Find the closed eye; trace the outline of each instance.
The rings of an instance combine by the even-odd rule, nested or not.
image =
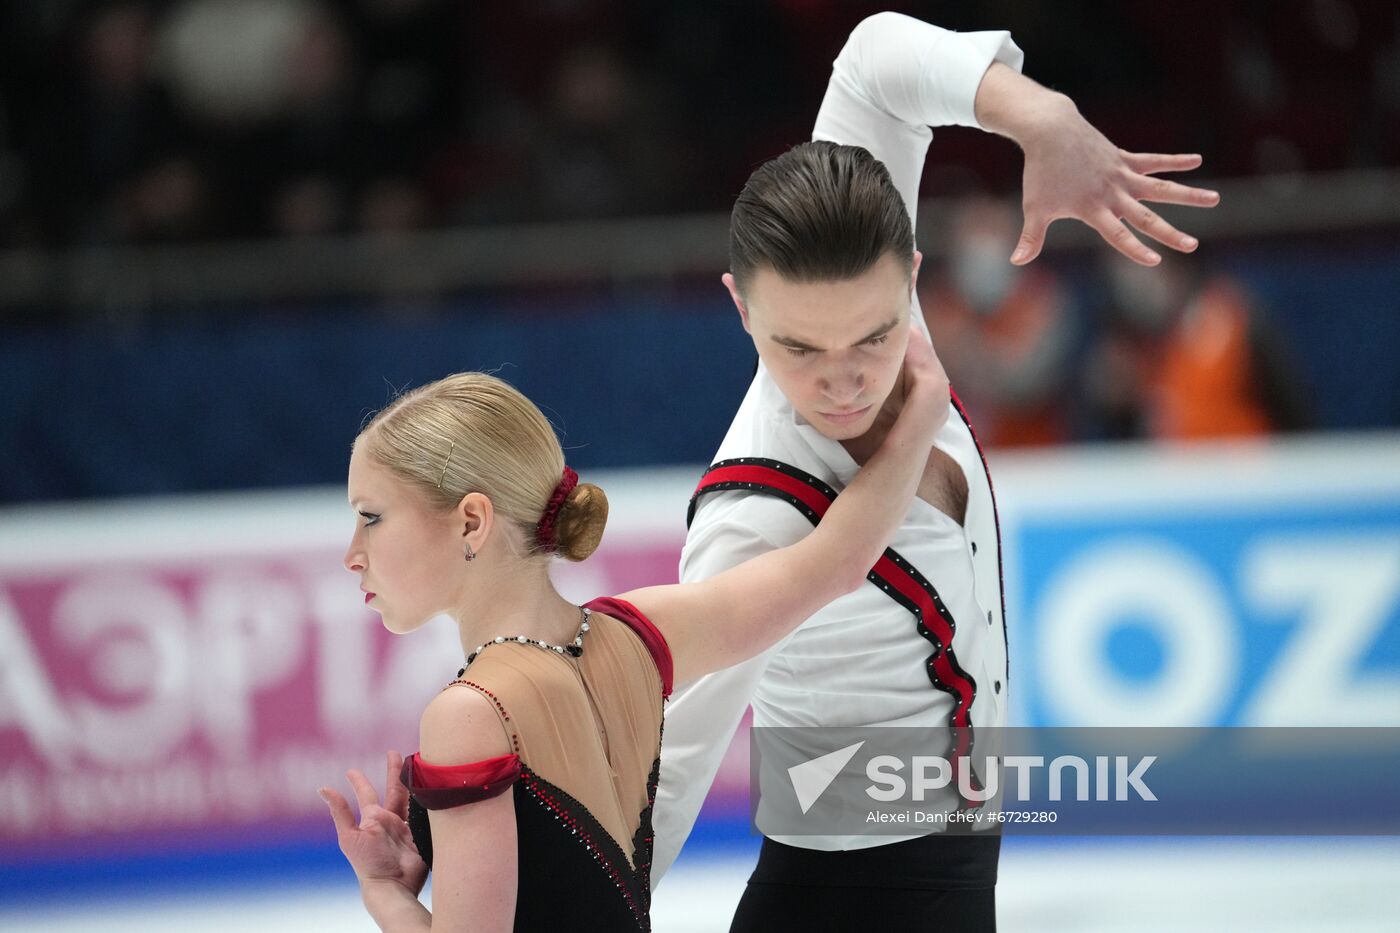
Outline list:
[[[795,347],[783,345],[784,350],[793,357],[800,358],[804,357],[815,351],[807,348]],[[889,338],[889,333],[887,333],[874,337],[862,342],[861,346],[878,346],[887,342]]]

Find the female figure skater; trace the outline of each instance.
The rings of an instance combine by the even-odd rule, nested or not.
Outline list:
[[[362,517],[344,559],[389,631],[405,635],[444,611],[459,627],[466,664],[422,713],[419,750],[405,761],[391,751],[384,803],[360,771],[347,772],[359,804],[359,823],[341,794],[323,787],[343,852],[356,872],[366,908],[384,931],[649,930],[652,807],[657,779],[664,699],[674,687],[762,652],[827,603],[859,587],[910,507],[934,437],[947,415],[950,388],[928,341],[914,327],[902,370],[903,407],[885,442],[807,537],[699,583],[645,588],[576,606],[559,596],[547,575],[550,554],[581,561],[600,543],[607,501],[596,485],[577,485],[550,425],[534,405],[502,380],[480,373],[457,374],[405,394],[375,417],[356,439],[349,466],[348,499]],[[431,914],[417,899],[430,868],[436,872]]]

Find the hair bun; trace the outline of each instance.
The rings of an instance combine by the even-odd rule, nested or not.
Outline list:
[[[592,555],[601,542],[609,511],[608,499],[600,487],[589,483],[579,483],[562,503],[556,523],[557,552],[560,556],[572,561],[581,561]]]

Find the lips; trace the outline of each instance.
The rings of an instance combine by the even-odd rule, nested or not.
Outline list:
[[[866,414],[872,406],[868,405],[862,408],[845,412],[820,412],[821,415],[828,420],[837,423],[849,423],[858,420]]]
[[[365,597],[365,603],[367,604],[374,598],[376,594],[372,592],[366,592]]]

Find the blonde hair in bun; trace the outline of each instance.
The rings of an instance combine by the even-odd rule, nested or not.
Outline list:
[[[606,495],[600,487],[589,483],[579,483],[570,493],[562,504],[556,521],[557,551],[564,558],[571,561],[582,561],[592,555],[601,542],[609,510],[609,504]]]
[[[559,483],[566,462],[553,427],[535,404],[507,382],[483,372],[458,373],[401,394],[362,429],[356,443],[365,442],[371,457],[421,493],[431,506],[449,511],[470,491],[489,497],[497,514],[516,528],[526,556],[549,555],[536,541],[536,528]],[[560,506],[555,525],[560,556],[578,562],[593,553],[601,539],[608,512],[607,497],[597,485],[579,483]]]

